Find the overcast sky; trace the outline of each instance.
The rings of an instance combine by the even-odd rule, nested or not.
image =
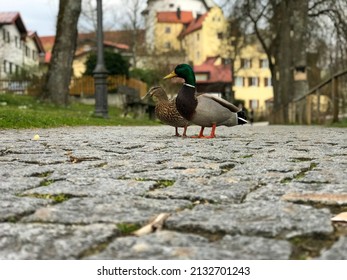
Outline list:
[[[55,35],[55,29],[56,19],[58,12],[59,0],[1,0],[1,4],[0,9],[1,12],[20,12],[23,21],[27,30],[33,31],[37,32],[39,36]],[[124,12],[122,12],[122,7],[124,10],[124,3],[128,2],[124,0],[103,0],[103,5],[108,7],[106,10],[110,10],[111,6],[114,13],[107,15],[112,18],[108,19],[109,23],[111,21],[115,22],[117,18],[124,16]],[[216,3],[220,2],[222,0],[217,0]],[[113,26],[117,28],[120,26],[115,25]],[[107,19],[104,15],[104,18],[107,22]]]

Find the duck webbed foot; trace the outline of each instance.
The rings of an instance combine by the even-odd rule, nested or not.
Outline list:
[[[209,136],[204,136],[203,133],[205,127],[201,127],[199,134],[200,135],[194,136],[191,137],[193,138],[202,138],[209,139],[214,138],[216,137],[215,132],[216,128],[216,124],[213,124],[212,127],[211,132]]]
[[[182,137],[187,137],[186,133],[187,129],[188,126],[184,126],[183,134]]]
[[[175,135],[173,136],[180,137],[181,137],[181,136],[178,131],[178,127],[175,127]]]
[[[175,135],[173,136],[179,137],[183,137],[183,138],[187,137],[186,133],[187,129],[188,126],[184,126],[183,134],[181,136],[178,131],[178,127],[175,127]]]

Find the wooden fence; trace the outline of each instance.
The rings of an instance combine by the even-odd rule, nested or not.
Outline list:
[[[126,86],[134,89],[138,91],[138,92],[141,97],[145,95],[147,91],[147,87],[146,83],[142,82],[142,81],[131,78],[127,79],[124,75],[117,75],[115,76],[108,76],[107,81],[107,87],[108,93],[116,93],[120,86]],[[94,86],[94,78],[90,76],[84,76],[80,78],[74,78],[71,80],[70,91],[70,95],[84,97],[90,97],[94,96],[95,89]]]
[[[42,81],[38,79],[30,81],[28,80],[20,80],[0,79],[0,92],[11,92],[19,94],[27,94],[31,95],[36,96],[40,94],[42,90]],[[108,93],[116,93],[120,86],[125,86],[134,89],[138,92],[140,97],[144,96],[147,91],[147,87],[146,83],[136,79],[132,78],[127,79],[126,76],[120,75],[113,76],[108,76],[107,81],[107,85]],[[93,97],[95,92],[94,83],[94,78],[90,76],[85,76],[80,78],[72,78],[70,86],[69,94],[73,96],[88,97]]]
[[[323,124],[327,122],[337,122],[341,116],[346,116],[347,112],[347,69],[333,75],[312,89],[303,96],[292,101],[289,105],[289,115],[291,123],[308,124]]]

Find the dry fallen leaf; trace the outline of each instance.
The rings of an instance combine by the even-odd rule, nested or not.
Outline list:
[[[282,200],[288,201],[291,202],[299,202],[306,203],[311,202],[316,203],[320,203],[328,205],[342,205],[347,203],[347,194],[343,193],[344,194],[332,193],[297,193],[293,192],[295,193],[288,193],[282,196]]]
[[[335,222],[347,222],[347,212],[343,212],[341,213],[340,213],[332,218],[331,220]]]
[[[156,231],[161,229],[165,221],[170,215],[170,213],[162,213],[157,216],[148,224],[138,230],[134,232],[133,231],[133,235],[138,236],[142,236]]]

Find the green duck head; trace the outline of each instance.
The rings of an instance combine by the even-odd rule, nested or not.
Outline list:
[[[178,64],[172,72],[163,78],[164,79],[169,79],[175,77],[179,77],[184,79],[186,84],[193,85],[191,86],[196,86],[196,81],[194,72],[191,66],[187,64]]]

